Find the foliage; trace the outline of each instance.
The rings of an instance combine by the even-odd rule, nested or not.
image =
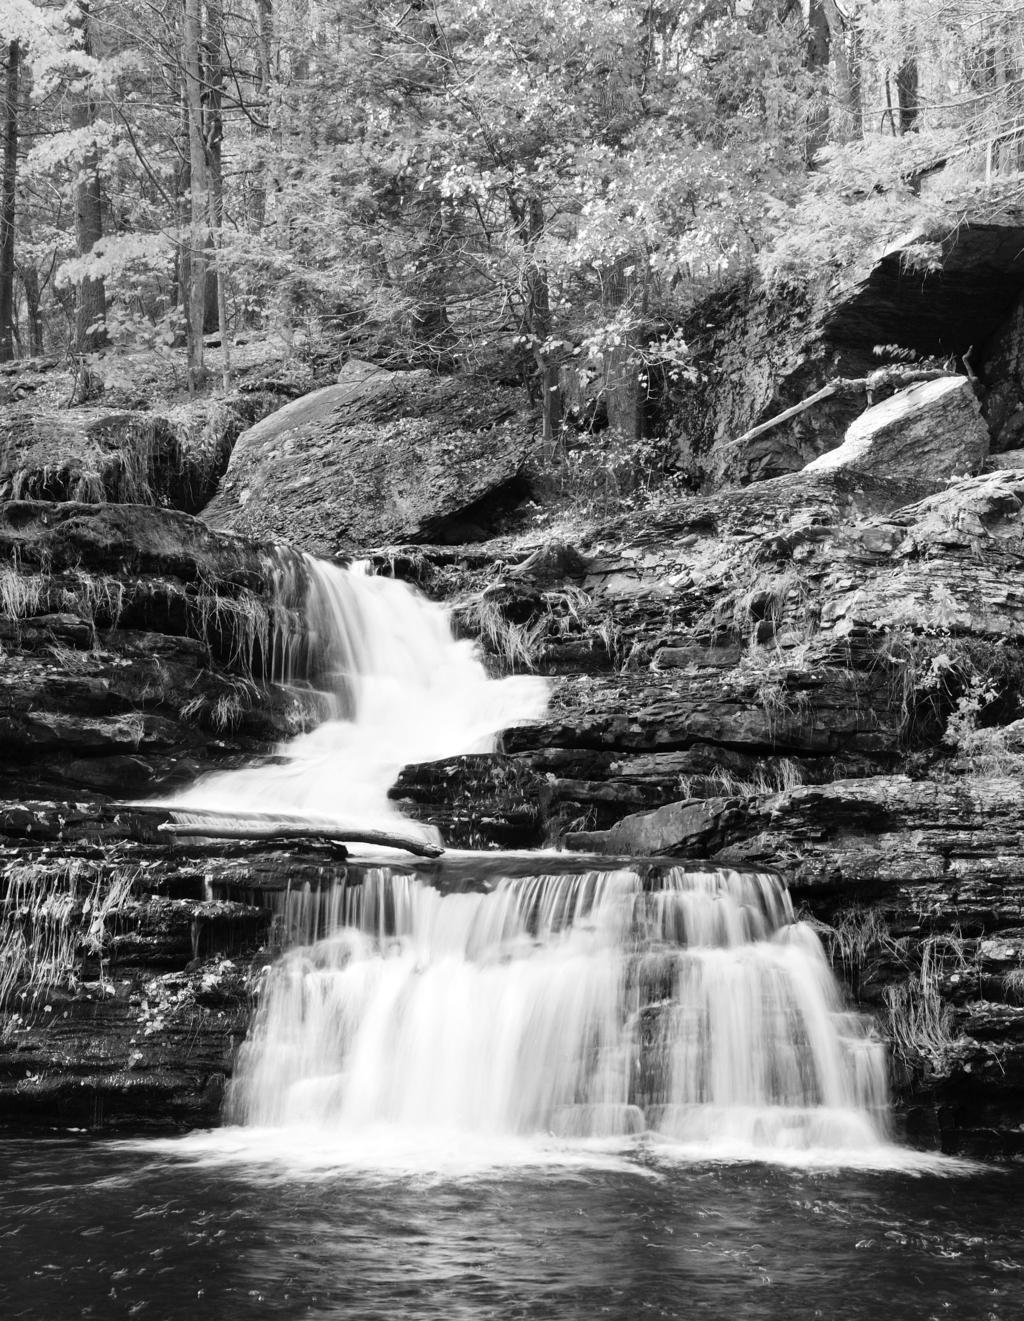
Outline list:
[[[995,770],[1001,748],[1009,753],[1001,727],[1020,716],[1020,692],[1024,683],[1024,653],[1012,641],[934,634],[918,634],[899,628],[887,631],[881,658],[889,668],[891,700],[901,714],[902,737],[911,745],[938,739],[978,769],[988,757],[990,773]]]
[[[1024,17],[1008,0],[860,0],[834,9],[842,26],[816,55],[808,33],[821,30],[822,0],[802,7],[760,0],[741,7],[718,0],[512,0],[500,6],[474,1],[247,0],[228,10],[220,0],[94,0],[62,8],[11,0],[0,19],[0,39],[21,42],[27,75],[17,110],[15,322],[20,353],[82,349],[82,379],[116,380],[115,353],[84,352],[79,314],[89,288],[105,290],[102,329],[109,345],[171,362],[187,328],[193,354],[195,270],[209,268],[203,327],[222,336],[210,359],[227,379],[238,335],[273,333],[297,352],[336,351],[339,338],[375,361],[476,369],[521,382],[541,409],[566,500],[598,514],[648,498],[671,447],[640,439],[660,423],[642,417],[646,397],[696,371],[680,324],[716,288],[752,273],[789,286],[841,275],[873,249],[907,236],[917,269],[933,268],[969,197],[973,213],[1010,203],[1021,191]],[[203,53],[194,70],[183,11],[198,15]],[[181,108],[199,81],[200,144]],[[210,175],[210,216],[197,215],[198,168]],[[98,235],[82,233],[82,199],[96,197]],[[589,406],[561,422],[560,403],[582,393]]]

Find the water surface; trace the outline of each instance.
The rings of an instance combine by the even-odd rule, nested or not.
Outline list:
[[[260,1317],[372,1321],[558,1318],[562,1321],[714,1318],[718,1321],[931,1321],[1017,1321],[1024,1313],[1024,1237],[1020,1234],[1024,1171],[898,1172],[796,1169],[752,1164],[686,1164],[655,1152],[627,1158],[575,1150],[558,1159],[453,1172],[262,1161],[200,1142],[136,1144],[11,1139],[0,1143],[0,1313],[8,1321],[70,1321],[74,1318],[228,1321]]]

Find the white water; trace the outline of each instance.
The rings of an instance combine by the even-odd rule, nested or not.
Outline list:
[[[273,677],[285,683],[312,675],[327,704],[327,718],[316,728],[277,747],[279,763],[206,776],[167,805],[186,811],[190,806],[232,815],[260,812],[330,820],[356,827],[425,835],[430,832],[401,816],[386,795],[404,765],[493,749],[495,736],[502,730],[541,716],[547,704],[547,684],[532,675],[489,680],[472,641],[454,639],[446,611],[400,581],[370,575],[362,565],[345,568],[307,556],[294,562],[281,561],[277,594],[282,602],[298,599],[306,623],[297,640],[284,631],[273,639]]]
[[[861,1017],[845,1010],[817,937],[805,924],[794,922],[787,893],[773,877],[724,871],[696,873],[673,868],[649,890],[633,869],[501,880],[493,893],[442,894],[410,877],[376,868],[361,883],[287,895],[280,913],[291,948],[270,972],[251,1037],[243,1048],[229,1100],[229,1118],[248,1125],[318,1130],[331,1145],[344,1138],[358,1146],[454,1146],[540,1134],[573,1142],[596,1139],[661,1141],[723,1156],[810,1152],[869,1154],[884,1144],[887,1095],[884,1051]]]
[[[378,867],[353,884],[286,895],[279,914],[289,949],[271,970],[229,1094],[229,1117],[256,1133],[271,1131],[320,1150],[360,1152],[378,1166],[425,1150],[478,1162],[491,1151],[519,1161],[540,1136],[548,1148],[653,1145],[661,1152],[875,1161],[885,1151],[886,1082],[884,1052],[863,1018],[846,1010],[815,933],[793,918],[788,894],[771,875],[670,870],[653,882],[632,869],[502,879],[489,893],[443,894],[415,879]],[[179,815],[191,807],[230,813],[273,812],[385,830],[416,828],[390,805],[386,793],[403,765],[491,748],[497,731],[543,714],[547,685],[535,678],[488,679],[471,643],[454,640],[445,611],[401,583],[316,561],[280,560],[279,618],[299,607],[303,627],[278,629],[272,641],[274,678],[311,683],[328,697],[328,718],[318,728],[279,747],[279,764],[210,776],[170,804]]]

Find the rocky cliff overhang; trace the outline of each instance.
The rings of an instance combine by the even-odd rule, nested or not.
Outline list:
[[[882,255],[857,287],[828,310],[823,321],[823,338],[841,354],[843,367],[869,370],[879,362],[873,351],[875,346],[898,345],[924,356],[950,356],[960,359],[972,349],[983,357],[986,346],[1024,292],[1024,217],[1007,223],[973,223],[966,220],[950,235],[913,235],[902,239]],[[923,242],[939,243],[943,252],[932,269],[921,269],[911,260],[915,246]]]

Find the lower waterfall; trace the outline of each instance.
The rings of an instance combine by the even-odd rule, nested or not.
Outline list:
[[[437,1135],[549,1135],[555,1139],[646,1140],[757,1154],[783,1150],[863,1151],[885,1141],[887,1090],[884,1050],[864,1017],[846,1010],[816,934],[794,916],[788,894],[773,875],[669,868],[653,877],[628,866],[614,870],[504,878],[488,893],[443,893],[408,875],[373,868],[348,883],[281,895],[280,920],[290,946],[271,970],[228,1097],[228,1119],[252,1126],[304,1126],[354,1140],[387,1126],[427,1143]]]

